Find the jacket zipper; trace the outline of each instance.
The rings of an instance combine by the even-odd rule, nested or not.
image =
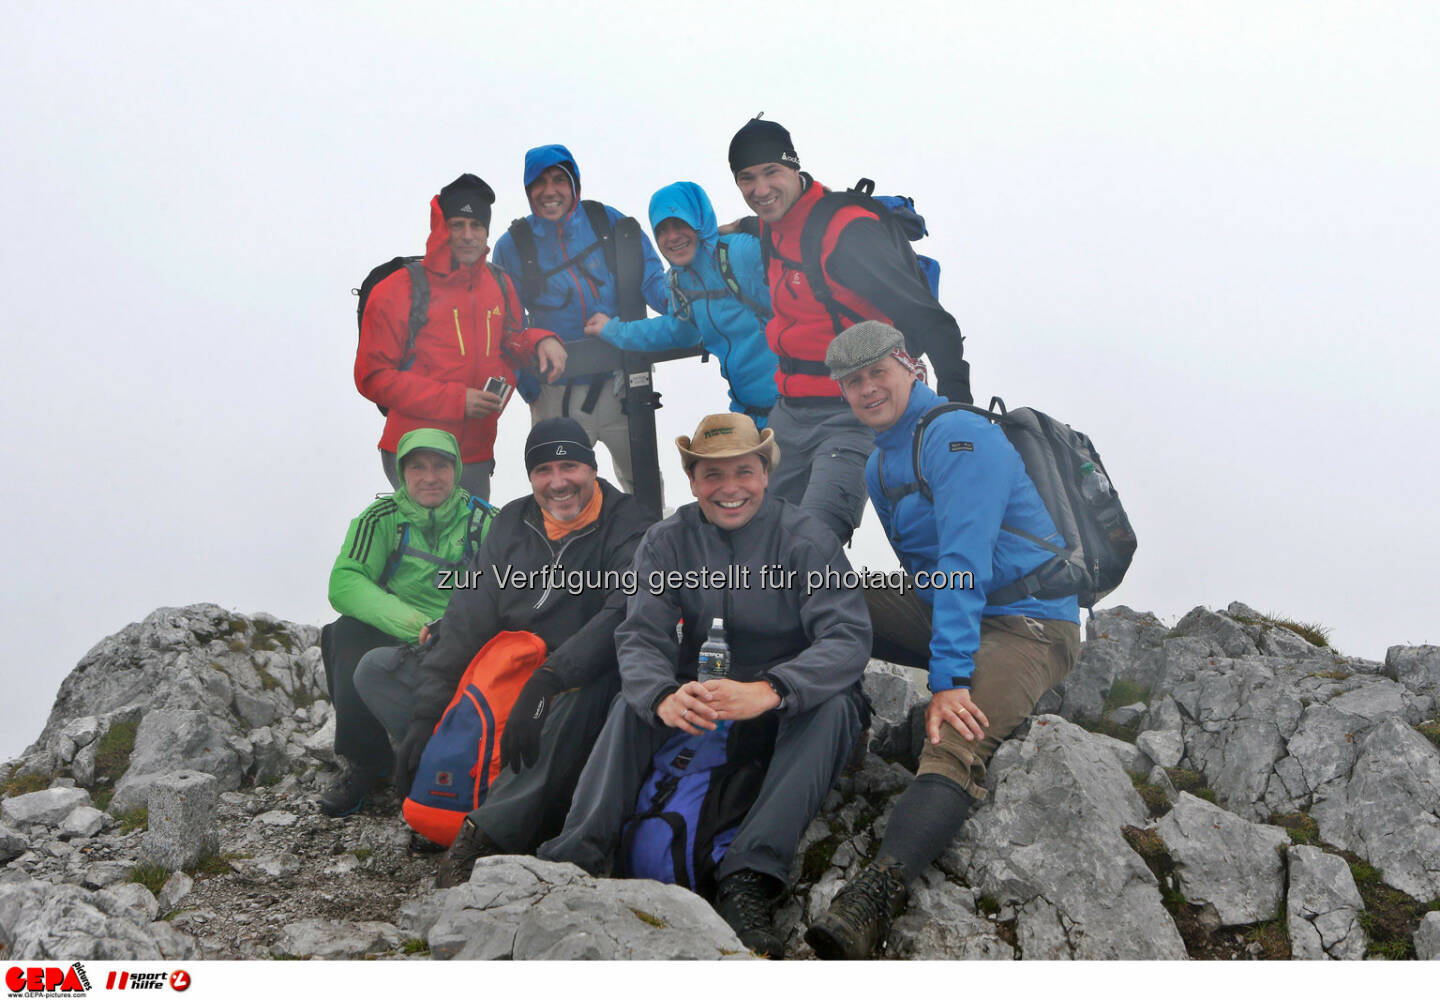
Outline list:
[[[559,551],[554,553],[551,563],[552,573],[548,576],[553,583],[554,571],[559,565],[560,560],[568,547],[574,539],[593,533],[596,526],[592,525],[586,528],[567,535]],[[547,585],[540,598],[533,606],[531,610],[538,611],[553,589],[552,585]],[[525,523],[545,541],[548,549],[550,542],[548,537],[541,528],[537,528],[533,523],[525,520]]]

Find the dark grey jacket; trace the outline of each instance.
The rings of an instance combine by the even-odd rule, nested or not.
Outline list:
[[[545,532],[541,510],[532,495],[516,499],[501,510],[471,562],[442,620],[438,639],[427,649],[419,665],[413,720],[437,720],[454,694],[459,679],[475,654],[501,630],[536,632],[545,642],[549,651],[546,664],[567,686],[579,686],[615,668],[614,630],[625,614],[625,595],[621,589],[586,586],[575,593],[557,589],[517,584],[508,573],[528,574],[550,564],[560,571],[624,574],[630,567],[637,544],[650,519],[633,496],[621,492],[602,479],[596,482],[604,497],[597,522],[552,543]],[[508,579],[497,579],[496,570]]]
[[[767,679],[784,698],[783,715],[802,713],[858,682],[868,661],[871,644],[871,622],[860,590],[837,587],[833,581],[851,570],[836,536],[812,515],[769,494],[751,521],[735,531],[723,531],[704,519],[697,504],[688,504],[647,531],[634,557],[639,589],[628,599],[625,619],[616,634],[624,698],[641,717],[655,724],[654,706],[683,682],[696,677],[698,653],[713,617],[724,617],[732,655],[731,678],[741,681]],[[748,568],[748,585],[729,587],[683,586],[652,595],[650,586],[672,572],[704,570],[741,582]],[[832,582],[806,595],[806,580],[822,581],[829,572]],[[781,574],[793,572],[793,585],[777,587],[776,566]],[[772,575],[762,580],[761,567],[771,567]],[[681,621],[682,641],[677,641],[676,624]]]

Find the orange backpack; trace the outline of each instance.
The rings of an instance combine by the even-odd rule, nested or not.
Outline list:
[[[405,820],[417,832],[433,842],[447,846],[452,843],[465,816],[484,801],[501,768],[500,741],[508,716],[524,684],[547,657],[546,645],[542,638],[530,632],[507,631],[497,634],[470,662],[422,755],[415,778],[402,809]]]

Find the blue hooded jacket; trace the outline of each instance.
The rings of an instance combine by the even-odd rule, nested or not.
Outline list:
[[[571,210],[559,221],[544,220],[531,212],[525,220],[534,234],[538,253],[538,264],[542,273],[556,271],[543,281],[540,294],[532,300],[524,289],[522,259],[508,230],[495,244],[494,261],[516,280],[527,316],[527,326],[550,330],[568,342],[582,339],[584,322],[597,311],[612,315],[617,311],[614,276],[607,269],[603,251],[580,203],[580,171],[570,151],[563,145],[553,144],[530,149],[525,156],[524,183],[527,188],[545,169],[562,164],[575,180],[575,200]],[[659,313],[665,311],[667,299],[663,265],[648,238],[643,238],[644,275],[641,288],[646,302]],[[608,205],[604,207],[613,225],[625,214]],[[590,381],[590,375],[574,381]]]
[[[901,498],[892,508],[881,484],[893,490],[914,482],[913,435],[919,417],[947,400],[922,383],[916,382],[901,420],[876,436],[877,447],[866,463],[866,482],[872,503],[906,572],[939,575],[946,585],[917,586],[917,595],[933,608],[929,687],[934,692],[970,685],[983,616],[1011,615],[1079,622],[1078,599],[1074,596],[1053,599],[1025,598],[1006,605],[987,605],[986,592],[1014,581],[1050,559],[1050,553],[1000,526],[1008,525],[1061,545],[1061,538],[1020,457],[999,427],[977,414],[957,410],[937,417],[925,432],[920,466],[933,491],[933,505],[917,492]],[[973,572],[973,588],[947,584],[965,579],[951,574]]]
[[[629,322],[611,318],[600,336],[623,350],[655,351],[701,344],[718,359],[723,377],[728,381],[732,412],[750,412],[759,427],[765,426],[764,412],[774,404],[777,394],[775,375],[778,362],[764,337],[771,296],[761,263],[760,244],[756,238],[742,233],[719,238],[716,216],[708,196],[699,185],[689,182],[676,182],[660,189],[652,197],[648,213],[653,231],[666,218],[677,218],[697,232],[698,244],[692,264],[669,270],[669,309],[667,315]],[[726,247],[732,273],[745,295],[765,310],[764,319],[742,301],[725,285],[716,254],[722,242]]]

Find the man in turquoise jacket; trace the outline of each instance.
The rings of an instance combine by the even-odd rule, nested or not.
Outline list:
[[[657,245],[669,263],[669,311],[666,315],[628,322],[598,312],[587,320],[584,330],[628,351],[656,351],[700,345],[716,357],[729,387],[730,411],[749,415],[761,429],[777,396],[775,376],[778,361],[765,339],[765,324],[771,316],[769,287],[763,272],[759,240],[741,233],[720,237],[714,209],[704,189],[691,182],[675,182],[654,192],[648,210]]]
[[[581,177],[575,158],[564,145],[552,144],[531,148],[525,156],[524,183],[532,213],[514,222],[495,245],[494,261],[516,280],[529,327],[540,327],[558,334],[565,341],[581,340],[586,319],[598,312],[617,313],[616,279],[601,238],[626,214],[596,201],[581,201]],[[602,442],[610,453],[621,489],[633,493],[628,422],[621,408],[623,379],[618,372],[561,379],[543,387],[522,373],[518,388],[532,409],[532,424],[551,417],[569,417],[578,421],[592,442]],[[663,314],[668,302],[663,267],[650,242],[642,235],[643,274],[641,291],[648,306]]]
[[[355,671],[363,655],[373,649],[424,641],[428,623],[442,616],[453,593],[445,573],[460,570],[487,533],[495,509],[459,486],[462,467],[458,443],[452,434],[432,427],[406,432],[397,445],[397,464],[404,484],[392,494],[377,499],[352,521],[329,578],[329,600],[342,617],[322,630],[322,648],[335,716],[335,752],[344,762],[340,776],[320,795],[320,808],[326,815],[341,816],[357,812],[393,760],[387,733],[361,699],[354,686]]]
[[[865,465],[867,491],[914,590],[866,589],[877,657],[928,670],[932,698],[925,714],[925,738],[915,780],[896,802],[875,861],[837,894],[828,912],[808,928],[806,939],[821,958],[866,958],[884,942],[890,922],[906,904],[907,888],[955,837],[974,803],[985,799],[986,762],[1047,690],[1067,675],[1080,650],[1077,597],[1043,598],[1027,594],[1022,579],[1050,559],[1051,553],[1030,539],[1065,545],[1021,458],[1001,429],[979,414],[955,410],[937,416],[924,433],[917,464],[934,500],[918,489],[913,438],[919,418],[947,400],[927,387],[899,329],[871,319],[854,325],[834,338],[825,360],[854,416],[874,432],[876,447]]]

